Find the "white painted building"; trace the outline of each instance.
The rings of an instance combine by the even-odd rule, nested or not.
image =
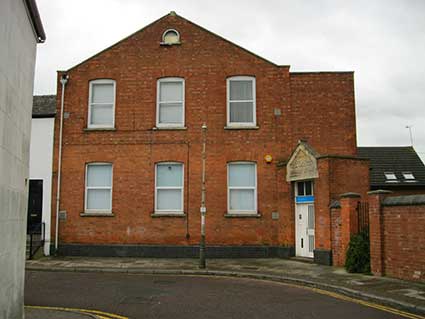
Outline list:
[[[42,223],[45,230],[44,235],[45,242],[44,245],[44,254],[49,256],[50,252],[51,201],[52,186],[53,149],[54,141],[54,128],[56,104],[56,95],[46,95],[44,96],[34,96],[33,103],[32,124],[31,133],[29,183],[29,193],[30,199],[28,209],[28,224],[35,223]]]
[[[36,5],[34,0],[0,0],[0,237],[2,241],[0,247],[0,319],[20,319],[24,317],[24,306],[23,308],[26,230],[28,195],[29,159],[32,102],[36,49],[36,44],[45,41],[45,35]]]

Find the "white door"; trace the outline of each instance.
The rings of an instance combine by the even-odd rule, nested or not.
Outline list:
[[[314,258],[314,244],[315,240],[314,229],[315,228],[314,199],[312,185],[311,181],[296,182],[296,202],[295,217],[296,247],[295,245],[296,252],[296,256]]]

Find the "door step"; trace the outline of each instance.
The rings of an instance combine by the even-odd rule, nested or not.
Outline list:
[[[308,263],[312,263],[310,264],[314,263],[314,258],[305,257],[301,257],[297,256],[295,257],[291,257],[290,260],[301,262]]]

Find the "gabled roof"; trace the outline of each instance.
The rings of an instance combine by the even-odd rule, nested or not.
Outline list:
[[[42,95],[38,96],[34,96],[33,99],[32,117],[35,118],[54,117],[56,113],[56,95]]]
[[[413,186],[425,186],[425,166],[415,151],[413,147],[409,146],[407,147],[358,147],[358,156],[370,159],[370,181],[371,187],[376,186],[382,187]],[[384,173],[395,173],[397,181],[388,182],[384,174]],[[412,173],[415,178],[414,180],[406,180],[402,174],[407,172]]]
[[[278,65],[273,62],[250,51],[238,45],[233,42],[222,37],[211,31],[210,31],[199,25],[177,14],[172,10],[170,13],[163,16],[149,24],[117,42],[97,53],[77,64],[66,70],[62,70],[58,72],[68,72],[74,69],[88,61],[98,56],[104,52],[118,45],[137,34],[144,31],[153,25],[169,17],[176,17],[183,20],[196,27],[216,37],[221,40],[226,42],[257,58],[262,60],[265,62],[277,67],[289,68],[289,65]]]

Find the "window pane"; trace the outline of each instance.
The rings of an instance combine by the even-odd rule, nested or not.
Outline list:
[[[110,206],[111,202],[111,190],[107,189],[88,189],[87,192],[87,209],[109,210],[112,208]]]
[[[253,102],[230,102],[230,122],[232,122],[253,123]]]
[[[92,187],[110,187],[112,182],[112,165],[108,164],[102,165],[104,164],[100,165],[88,165],[87,170],[87,186]]]
[[[167,43],[177,43],[179,41],[179,37],[177,33],[174,31],[171,30],[167,32],[164,37],[164,42]]]
[[[395,174],[391,172],[386,172],[385,174],[384,172],[386,179],[391,180],[397,180],[397,178]]]
[[[243,190],[231,189],[230,192],[230,205],[229,209],[231,210],[250,211],[254,211],[255,209],[255,201],[254,197],[255,191],[253,190]]]
[[[252,88],[253,82],[250,80],[231,80],[230,83],[230,100],[252,100],[253,98],[253,86]]]
[[[170,210],[181,211],[182,209],[182,196],[181,198],[182,192],[180,189],[176,190],[162,189],[158,189],[157,192],[157,210]]]
[[[113,93],[114,87],[112,83],[106,83],[104,84],[92,84],[92,103],[113,103]]]
[[[296,195],[300,196],[304,196],[305,194],[304,186],[304,182],[298,182],[297,186],[298,190],[298,194]]]
[[[406,179],[413,180],[415,179],[414,175],[411,173],[403,173],[403,177]]]
[[[236,187],[240,186],[245,187],[255,187],[255,164],[229,164],[229,187]]]
[[[161,104],[159,107],[159,123],[163,124],[167,124],[175,123],[182,124],[182,114],[183,108],[181,103],[167,103],[165,104]]]
[[[90,124],[97,125],[104,125],[102,124],[112,125],[113,123],[113,106],[112,104],[110,105],[92,105],[91,108],[91,113]]]
[[[182,169],[182,164],[158,164],[157,167],[157,186],[162,187],[182,187],[183,182]]]
[[[305,184],[305,195],[312,195],[312,182],[310,181],[306,181]]]
[[[160,101],[163,102],[172,101],[170,102],[183,101],[183,86],[182,82],[160,82]]]
[[[314,229],[315,227],[315,222],[314,209],[314,205],[308,205],[308,228],[310,229]]]

